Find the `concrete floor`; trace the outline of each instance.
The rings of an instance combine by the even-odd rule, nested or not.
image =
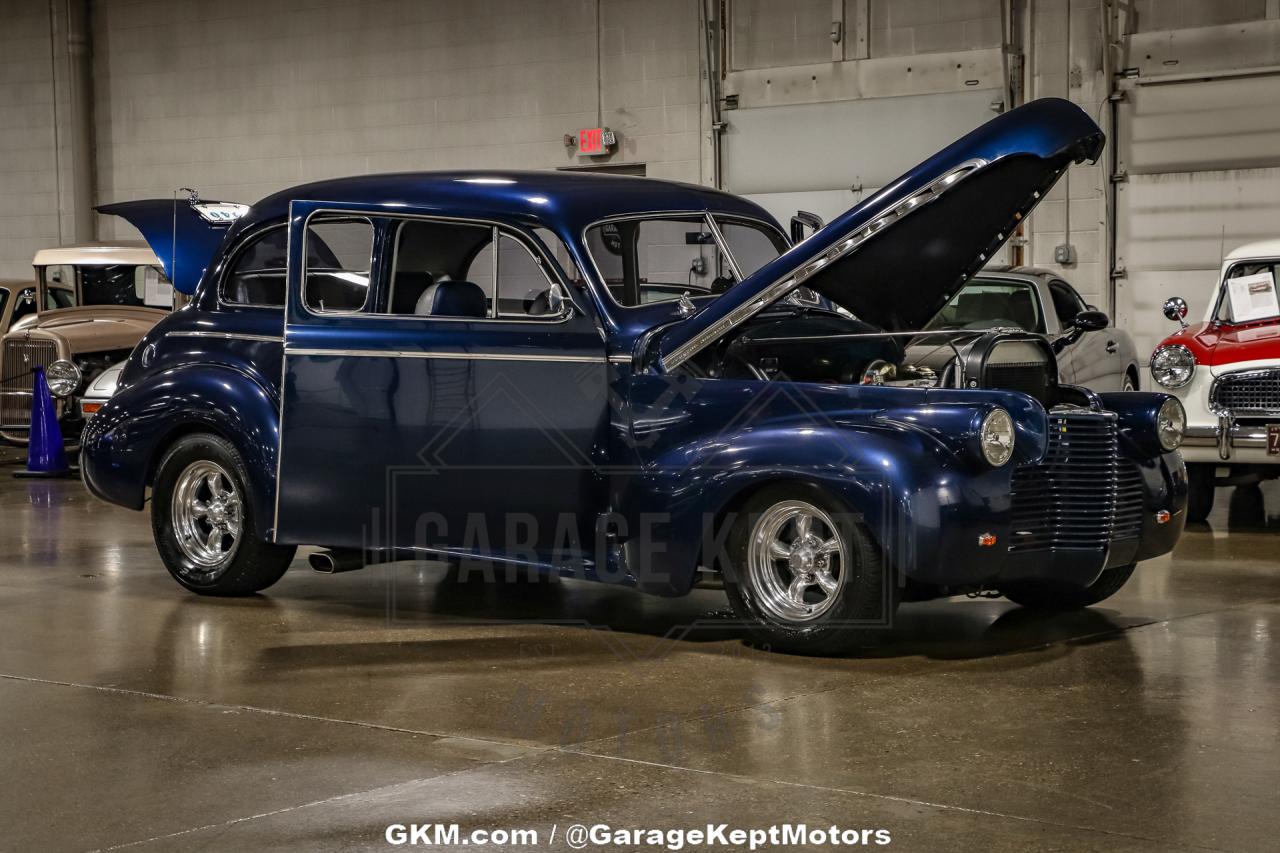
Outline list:
[[[577,582],[505,590],[457,583],[442,567],[405,565],[333,577],[314,575],[301,563],[267,594],[246,600],[206,600],[181,591],[158,562],[145,516],[98,503],[76,482],[16,481],[0,473],[0,849],[383,850],[386,824],[457,822],[468,828],[559,828],[558,850],[570,823],[667,828],[723,823],[745,828],[781,823],[889,829],[895,850],[1263,850],[1280,838],[1280,557],[1277,518],[1264,519],[1258,490],[1222,491],[1211,523],[1188,532],[1175,555],[1143,565],[1129,586],[1105,606],[1067,616],[1037,617],[998,599],[905,605],[884,645],[844,660],[810,659],[751,651],[727,625],[723,595],[705,591],[674,602]],[[1266,501],[1280,508],[1280,489],[1267,488]]]

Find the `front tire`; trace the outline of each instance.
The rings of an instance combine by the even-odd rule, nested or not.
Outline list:
[[[1212,510],[1215,496],[1215,466],[1209,464],[1195,463],[1187,464],[1188,486],[1187,520],[1194,523],[1204,522]]]
[[[722,567],[727,595],[734,610],[760,645],[782,651],[821,655],[841,653],[870,642],[874,631],[887,625],[897,605],[896,589],[889,581],[880,548],[846,505],[817,487],[791,484],[767,487],[752,496],[734,518],[727,542],[728,565]]]
[[[207,596],[244,596],[272,586],[287,570],[296,550],[293,546],[279,546],[262,541],[262,526],[248,497],[246,468],[235,446],[218,436],[202,433],[183,437],[173,444],[160,462],[153,487],[151,507],[153,533],[160,556],[171,576],[186,589]]]
[[[1002,594],[1011,601],[1025,608],[1050,611],[1060,611],[1082,609],[1100,603],[1113,595],[1123,587],[1134,571],[1136,563],[1105,570],[1092,584],[1084,587],[1048,581],[1025,581],[1012,583],[1001,589]]]

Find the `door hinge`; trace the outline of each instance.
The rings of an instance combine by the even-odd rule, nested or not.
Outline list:
[[[1127,278],[1127,269],[1122,265],[1113,268],[1110,274],[1110,278],[1114,280],[1122,278]]]
[[[1117,183],[1123,183],[1128,182],[1129,178],[1128,172],[1124,170],[1120,170],[1110,176],[1110,182],[1114,184]]]

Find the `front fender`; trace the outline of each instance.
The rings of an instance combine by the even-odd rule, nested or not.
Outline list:
[[[724,519],[751,492],[767,484],[791,481],[817,485],[844,501],[879,543],[892,565],[906,567],[933,560],[949,516],[976,501],[993,501],[1008,490],[1008,469],[975,468],[927,433],[908,425],[885,421],[873,424],[812,426],[754,424],[751,428],[673,447],[645,466],[645,476],[636,478],[622,505],[624,517],[669,519],[661,555],[628,554],[628,569],[642,589],[663,594],[682,594],[691,586],[696,567],[723,546]],[[922,562],[921,548],[929,553]]]
[[[232,442],[241,454],[249,475],[249,498],[258,518],[271,518],[275,495],[274,479],[278,444],[278,401],[266,388],[242,372],[223,366],[205,364],[178,367],[149,376],[145,380],[119,390],[90,421],[82,438],[81,467],[88,489],[102,499],[140,510],[161,455],[180,435],[207,430]]]

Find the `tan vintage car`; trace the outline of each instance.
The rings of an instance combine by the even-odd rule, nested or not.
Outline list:
[[[0,320],[11,317],[0,341],[0,438],[11,444],[26,444],[29,430],[33,388],[33,367],[43,366],[58,410],[63,437],[70,444],[77,443],[84,423],[78,399],[101,373],[127,357],[139,340],[174,306],[174,293],[155,254],[142,242],[69,246],[40,250],[33,260],[37,280],[9,293],[14,306],[0,307]]]

